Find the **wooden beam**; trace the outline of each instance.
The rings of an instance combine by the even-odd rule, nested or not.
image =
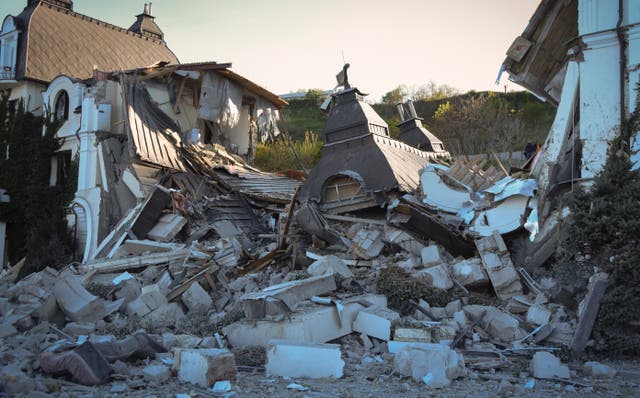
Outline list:
[[[95,271],[97,273],[101,273],[118,272],[136,268],[167,263],[182,259],[190,254],[190,248],[185,248],[180,250],[170,252],[156,253],[138,256],[134,256],[108,260],[104,261],[96,260],[89,262],[82,266],[81,270],[85,272]]]
[[[591,335],[597,316],[608,282],[607,274],[602,273],[594,276],[594,279],[585,297],[585,303],[583,312],[579,319],[578,325],[574,334],[570,347],[573,358],[579,357],[584,351]]]
[[[352,217],[336,215],[328,214],[323,214],[326,219],[337,221],[341,221],[357,223],[361,223],[374,225],[385,226],[387,221],[381,220],[368,219]]]

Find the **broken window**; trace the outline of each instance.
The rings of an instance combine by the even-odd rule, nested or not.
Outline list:
[[[55,111],[54,116],[56,121],[64,121],[68,120],[69,110],[69,96],[65,90],[61,90],[58,94],[56,98],[55,105]]]
[[[324,202],[327,203],[349,200],[366,196],[366,194],[362,187],[361,183],[350,177],[340,175],[342,176],[337,176],[329,180],[326,185],[324,192]]]

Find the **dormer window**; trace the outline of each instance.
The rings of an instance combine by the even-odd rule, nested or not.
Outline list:
[[[54,112],[54,117],[56,121],[64,121],[68,120],[69,114],[69,98],[68,94],[65,90],[61,90],[58,94],[56,98]]]

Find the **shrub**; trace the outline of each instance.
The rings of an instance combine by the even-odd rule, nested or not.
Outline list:
[[[288,142],[285,137],[280,137],[272,142],[258,144],[254,163],[256,167],[266,171],[276,172],[284,170],[299,169],[303,167],[307,169],[311,169],[319,159],[321,154],[321,149],[323,144],[315,133],[311,132],[306,132],[303,140],[299,141]],[[292,150],[292,146],[300,160],[296,159]]]

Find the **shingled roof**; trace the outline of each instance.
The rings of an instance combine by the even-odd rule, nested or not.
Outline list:
[[[49,82],[59,75],[63,74],[71,77],[83,79],[91,77],[94,69],[109,70],[133,69],[150,65],[160,61],[178,63],[176,56],[167,46],[164,41],[127,30],[43,1],[31,3],[17,18],[22,32],[19,44],[19,55],[17,69],[17,78]]]

